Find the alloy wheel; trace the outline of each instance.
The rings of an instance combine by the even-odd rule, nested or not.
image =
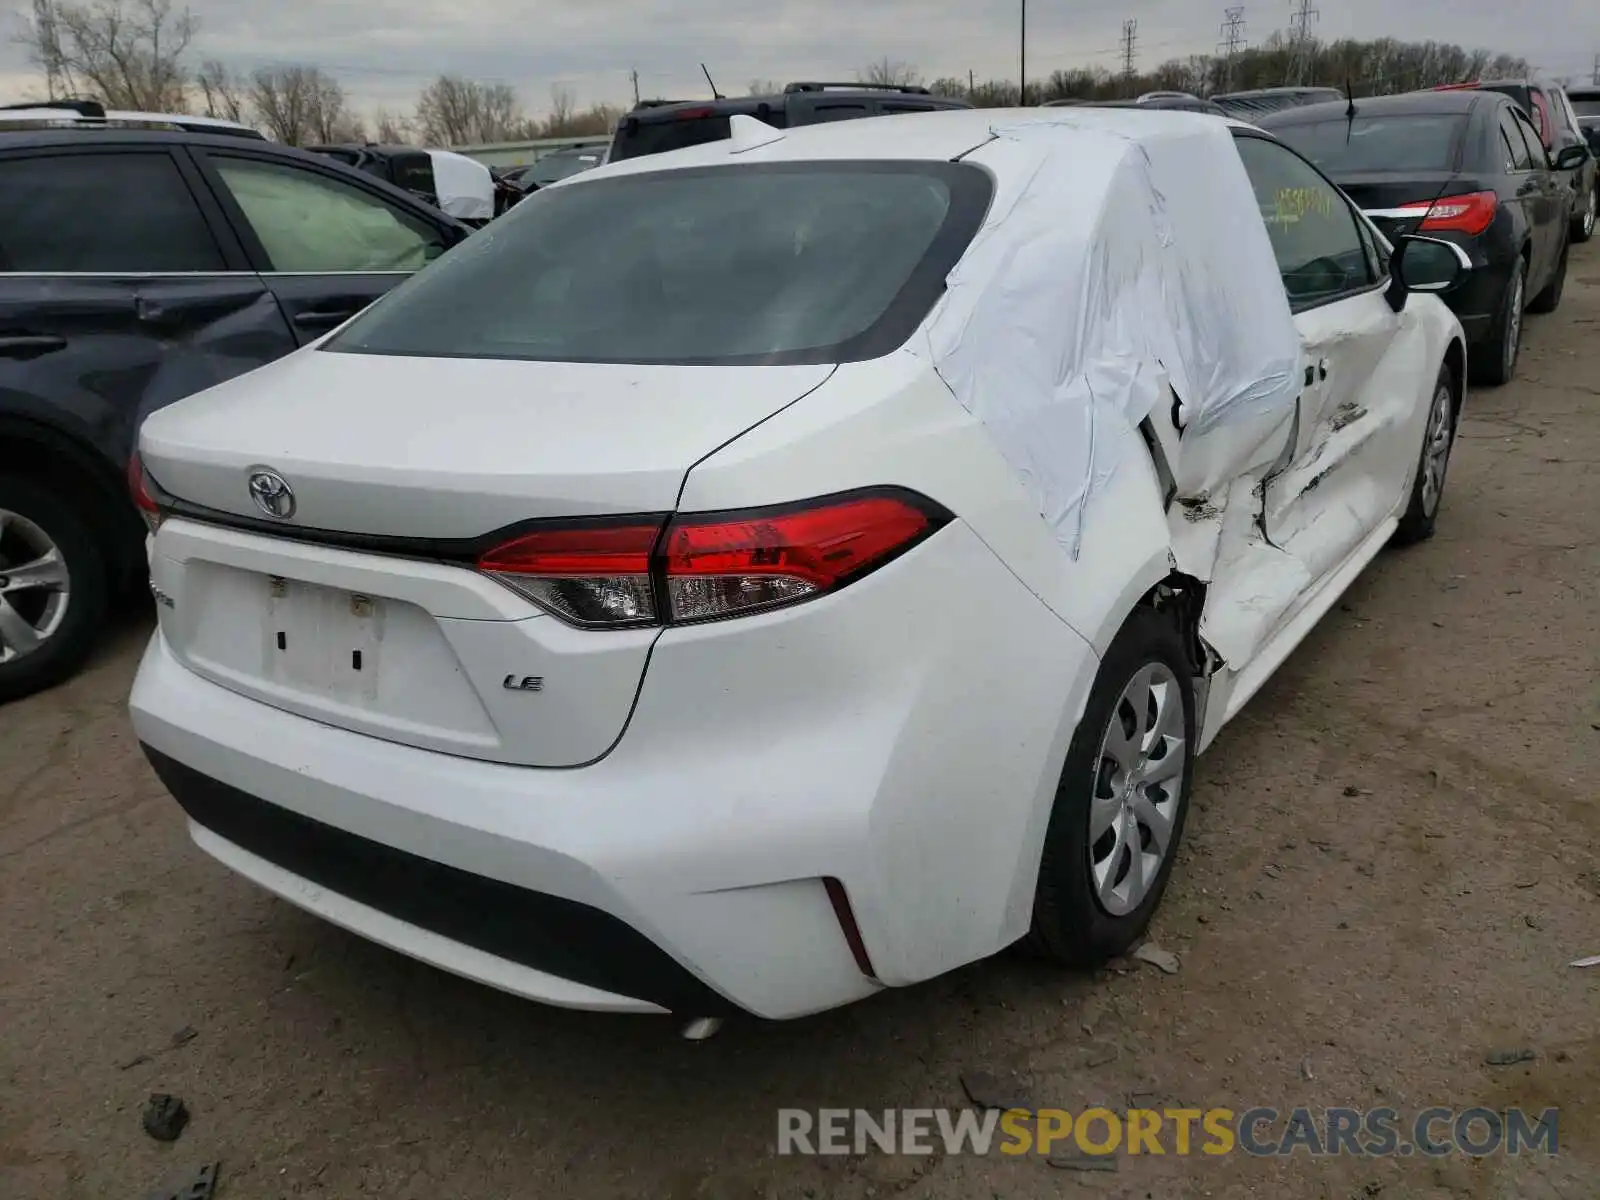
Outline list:
[[[1089,816],[1089,865],[1091,887],[1101,907],[1112,916],[1124,916],[1140,906],[1154,885],[1172,848],[1173,833],[1184,783],[1187,717],[1183,692],[1175,675],[1164,663],[1154,662],[1141,667],[1128,682],[1113,709],[1100,749]]]
[[[1453,399],[1450,387],[1441,381],[1437,388],[1429,418],[1427,438],[1423,456],[1422,506],[1425,516],[1432,517],[1441,499],[1452,447],[1452,411]]]
[[[12,662],[39,650],[60,628],[70,603],[70,574],[59,549],[43,529],[19,514],[0,508],[0,665]]]
[[[1513,372],[1520,348],[1520,335],[1523,318],[1525,287],[1525,272],[1519,269],[1514,275],[1509,305],[1507,333],[1505,344],[1505,376],[1509,379]]]

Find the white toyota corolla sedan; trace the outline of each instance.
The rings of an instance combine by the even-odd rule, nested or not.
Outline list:
[[[600,1010],[792,1018],[928,979],[1020,941],[1069,965],[1104,961],[1139,939],[1169,880],[1200,753],[1387,543],[1431,534],[1463,396],[1463,333],[1438,297],[1464,270],[1451,246],[1421,238],[1390,245],[1311,164],[1260,131],[1181,111],[947,111],[779,131],[737,116],[726,141],[603,167],[542,191],[314,346],[157,413],[144,425],[134,492],[148,519],[159,622],[130,698],[136,731],[203,850],[264,888],[361,935],[458,974],[550,1004]]]

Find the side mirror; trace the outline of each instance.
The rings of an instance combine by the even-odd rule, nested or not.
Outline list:
[[[1440,294],[1448,292],[1458,286],[1472,269],[1472,260],[1463,248],[1451,242],[1436,238],[1405,236],[1399,238],[1390,261],[1390,281],[1385,296],[1392,310],[1398,312],[1403,309],[1408,295],[1413,292]]]
[[[1591,158],[1591,153],[1588,147],[1582,144],[1575,144],[1563,148],[1555,157],[1553,166],[1556,171],[1572,171],[1580,168]]]

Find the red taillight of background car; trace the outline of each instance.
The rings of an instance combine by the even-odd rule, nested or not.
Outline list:
[[[481,556],[477,567],[571,624],[589,628],[617,628],[707,621],[776,608],[834,591],[907,551],[949,521],[949,515],[919,496],[896,489],[875,489],[795,504],[734,512],[633,518],[623,521],[558,523],[525,532]]]
[[[1452,231],[1475,235],[1483,233],[1492,224],[1498,208],[1498,196],[1492,191],[1477,192],[1441,198],[1431,203],[1419,202],[1402,206],[1400,211],[1406,215],[1423,218],[1417,231]]]
[[[154,495],[140,456],[136,451],[128,463],[128,484],[132,500],[151,533],[156,532],[163,518],[163,512]]]

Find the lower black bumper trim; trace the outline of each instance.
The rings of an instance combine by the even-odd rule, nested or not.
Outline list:
[[[191,819],[205,829],[288,872],[397,919],[500,958],[564,979],[625,997],[648,1001],[683,1016],[724,1016],[742,1010],[710,988],[647,937],[617,917],[591,906],[488,878],[372,841],[288,810],[220,782],[146,745],[142,746],[159,777]]]

